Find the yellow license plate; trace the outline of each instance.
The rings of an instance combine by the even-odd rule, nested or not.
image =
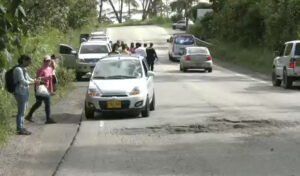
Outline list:
[[[117,108],[121,108],[122,104],[121,106],[121,101],[117,100],[109,100],[111,101],[107,101],[107,108],[110,109]]]

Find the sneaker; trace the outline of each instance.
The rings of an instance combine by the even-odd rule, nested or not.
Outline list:
[[[46,120],[46,124],[55,124],[56,122],[51,118],[50,118]]]
[[[25,118],[25,120],[29,121],[30,122],[35,122],[32,120],[32,116],[27,115]]]
[[[17,134],[20,135],[29,135],[33,134],[29,131],[23,128],[23,129],[17,131]]]

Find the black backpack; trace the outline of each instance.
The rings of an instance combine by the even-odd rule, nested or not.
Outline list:
[[[19,66],[17,65],[13,67],[5,73],[5,87],[8,92],[13,93],[14,93],[16,85],[14,82],[14,77],[13,73],[15,68]]]

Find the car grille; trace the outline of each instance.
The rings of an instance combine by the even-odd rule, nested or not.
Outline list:
[[[99,61],[99,58],[94,58],[92,59],[84,59],[84,62],[87,63],[95,63]]]
[[[126,95],[101,95],[101,97],[129,97]]]
[[[128,109],[130,105],[130,101],[128,100],[124,100],[122,101],[121,102],[121,109]],[[107,108],[107,101],[100,101],[99,104],[101,109],[102,109],[106,110]]]

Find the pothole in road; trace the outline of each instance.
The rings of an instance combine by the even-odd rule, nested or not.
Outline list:
[[[297,122],[291,122],[272,120],[248,120],[236,121],[225,119],[216,119],[204,124],[181,125],[177,126],[167,125],[155,126],[143,128],[126,128],[117,130],[117,132],[123,134],[127,135],[152,134],[176,134],[209,133],[227,132],[234,131],[239,131],[243,132],[243,130],[254,132],[258,132],[264,130],[268,130],[289,127],[294,127],[300,124]]]

